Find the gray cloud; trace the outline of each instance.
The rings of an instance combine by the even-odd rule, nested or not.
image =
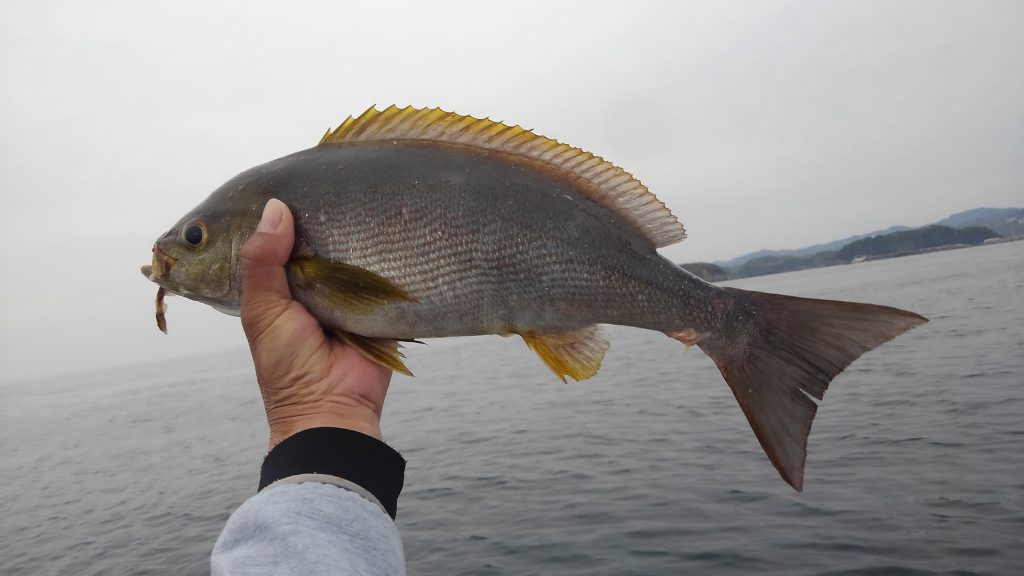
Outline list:
[[[605,156],[638,175],[686,224],[691,238],[665,253],[676,260],[714,260],[765,247],[796,247],[895,224],[919,225],[970,207],[1021,205],[1024,164],[1024,4],[1017,2],[845,2],[615,3],[414,4],[347,7],[341,3],[172,3],[104,2],[6,3],[0,7],[0,104],[6,112],[0,139],[0,223],[7,234],[0,277],[0,379],[195,353],[243,343],[235,320],[183,300],[171,301],[171,337],[162,337],[152,324],[153,287],[137,274],[154,238],[225,179],[250,166],[313,144],[324,129],[376,102],[433,106],[522,124]]]

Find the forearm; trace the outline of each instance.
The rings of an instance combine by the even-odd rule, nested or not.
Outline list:
[[[338,573],[369,574],[404,574],[404,560],[400,537],[393,521],[404,474],[404,461],[399,454],[379,440],[348,430],[318,428],[300,433],[285,440],[269,454],[264,464],[259,493],[248,500],[231,516],[214,549],[211,560],[212,572],[220,575]]]

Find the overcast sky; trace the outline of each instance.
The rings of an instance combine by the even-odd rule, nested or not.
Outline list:
[[[689,231],[688,240],[663,252],[676,261],[728,259],[760,248],[795,248],[895,225],[922,225],[974,206],[1024,206],[1024,1],[619,2],[407,3],[286,2],[24,2],[0,3],[0,148],[0,222],[7,237],[0,244],[0,380],[159,359],[242,346],[238,320],[179,298],[170,300],[170,337],[158,333],[153,320],[154,286],[139,275],[155,238],[229,177],[253,165],[314,145],[324,130],[372,104],[430,106],[520,124],[541,134],[593,151],[633,172],[673,210]]]

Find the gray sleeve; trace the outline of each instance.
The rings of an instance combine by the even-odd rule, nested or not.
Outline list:
[[[261,575],[308,575],[331,574],[356,575],[405,575],[405,568],[402,544],[396,525],[376,501],[334,484],[315,482],[281,483],[267,488],[250,498],[231,515],[213,550],[211,558],[211,573],[216,576]]]

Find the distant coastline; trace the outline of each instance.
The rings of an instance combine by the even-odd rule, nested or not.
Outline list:
[[[949,250],[981,245],[1008,242],[1024,239],[1024,208],[980,208],[955,214],[937,223],[917,228],[894,226],[878,232],[855,236],[841,240],[800,249],[786,250],[763,250],[742,256],[727,262],[697,262],[680,264],[684,269],[710,282],[855,263]]]
[[[939,252],[973,247],[981,245],[992,245],[1020,241],[1024,240],[1024,236],[1005,238],[1004,237],[992,238],[980,244],[953,244],[927,248],[917,250],[893,253],[875,256],[868,256],[862,257],[851,262],[851,264],[855,264],[863,262],[903,257],[935,252]]]

